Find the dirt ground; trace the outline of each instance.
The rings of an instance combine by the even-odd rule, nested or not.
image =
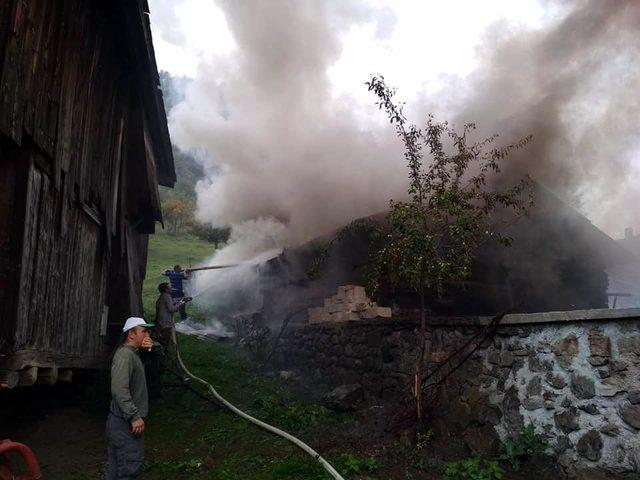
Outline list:
[[[7,436],[13,440],[24,443],[32,448],[38,460],[44,479],[66,478],[70,479],[99,478],[104,469],[104,463],[106,459],[106,445],[104,435],[104,421],[98,416],[86,412],[77,407],[64,407],[51,410],[38,419],[31,422],[27,422],[20,427],[10,429]]]
[[[30,418],[26,418],[27,409],[22,409],[19,422],[17,417],[9,422],[10,426],[2,429],[2,436],[28,444],[34,451],[40,464],[44,479],[103,479],[105,465],[106,447],[104,432],[104,416],[79,406],[62,406],[57,400],[46,405],[42,405]],[[407,468],[408,459],[412,454],[412,432],[393,433],[388,430],[388,412],[374,407],[366,413],[362,420],[346,431],[326,431],[323,427],[309,433],[309,437],[315,439],[315,447],[321,451],[341,445],[345,449],[359,454],[397,460],[389,462],[385,469],[368,478],[391,479],[404,479],[410,470],[413,479],[430,480],[441,479],[446,459],[469,454],[462,443],[445,435],[437,434],[432,443],[419,455],[429,460],[422,463],[428,471]],[[509,471],[506,477],[517,480],[544,479],[559,479],[565,477],[562,472],[548,457],[540,457],[524,464],[519,472]]]
[[[41,467],[44,479],[61,480],[99,479],[104,478],[106,451],[104,427],[106,417],[108,393],[100,390],[94,377],[69,385],[58,385],[46,388],[35,387],[1,393],[0,398],[0,438],[9,438],[29,445],[34,451]],[[333,427],[318,425],[304,432],[304,438],[320,451],[340,450],[362,456],[383,459],[384,465],[382,469],[366,476],[351,476],[352,479],[363,478],[385,480],[399,479],[430,480],[441,479],[448,461],[468,457],[473,453],[460,434],[448,431],[446,419],[434,420],[430,423],[431,439],[422,449],[416,449],[416,432],[413,426],[390,421],[397,416],[398,407],[373,404],[365,408],[357,414],[357,420],[347,426]],[[507,471],[505,478],[518,480],[543,479],[561,479],[566,477],[559,466],[548,457],[540,456],[525,461],[519,471]],[[165,478],[172,478],[170,473]]]
[[[77,383],[52,387],[34,387],[6,392],[0,392],[0,438],[7,438],[26,444],[34,451],[42,471],[43,479],[54,479],[58,478],[73,479],[100,478],[106,459],[106,446],[104,432],[106,413],[101,414],[104,403],[93,401],[91,395],[85,396],[87,382],[93,379],[81,378]]]

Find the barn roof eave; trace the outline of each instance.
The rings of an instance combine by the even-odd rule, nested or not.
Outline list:
[[[172,148],[156,61],[149,19],[149,7],[146,0],[139,0],[129,3],[130,13],[134,21],[130,23],[133,29],[132,35],[135,45],[139,45],[137,57],[141,60],[142,83],[144,87],[143,100],[146,119],[151,130],[153,148],[156,166],[157,181],[159,185],[172,188],[175,184],[176,178]]]

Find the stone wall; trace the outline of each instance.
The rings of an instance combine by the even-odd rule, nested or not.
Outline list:
[[[526,318],[513,318],[515,325],[502,325],[448,381],[442,392],[452,430],[459,427],[462,432],[470,425],[493,429],[502,440],[520,434],[526,424],[532,423],[538,433],[548,441],[550,450],[569,471],[579,468],[594,468],[615,471],[640,471],[640,325],[635,318],[611,318],[596,321],[591,314],[582,316],[591,320],[565,318],[560,322],[526,323]],[[378,319],[370,322],[349,322],[292,327],[284,334],[279,348],[278,361],[281,368],[302,370],[330,386],[356,383],[361,384],[369,396],[393,399],[408,395],[417,352],[418,327],[415,321]],[[428,339],[431,367],[443,361],[480,328],[478,318],[431,326]]]

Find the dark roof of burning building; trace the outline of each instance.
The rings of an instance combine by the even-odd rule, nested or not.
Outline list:
[[[610,285],[617,277],[621,266],[640,265],[640,261],[594,225],[588,219],[545,188],[536,185],[536,203],[529,215],[514,222],[502,222],[501,232],[514,238],[512,246],[505,247],[495,242],[490,242],[481,247],[473,264],[471,277],[459,285],[450,285],[442,296],[429,295],[428,304],[434,314],[476,315],[491,314],[511,308],[517,312],[531,312],[604,308],[609,305],[608,294]],[[262,283],[267,290],[287,290],[288,304],[316,306],[321,299],[334,293],[338,285],[351,284],[366,285],[366,268],[369,242],[357,231],[336,238],[336,232],[320,237],[297,248],[287,250],[263,269],[263,276],[269,279]],[[402,310],[416,309],[418,297],[402,286],[392,291],[383,285],[376,298],[382,305],[393,305]],[[333,238],[335,238],[325,256],[321,272],[317,279],[310,279],[308,273],[313,263]],[[385,213],[380,213],[367,218],[370,222],[385,222]]]

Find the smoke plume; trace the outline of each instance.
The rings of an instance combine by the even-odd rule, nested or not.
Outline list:
[[[185,101],[174,110],[171,116],[173,139],[182,148],[205,148],[210,154],[210,164],[221,168],[198,186],[199,218],[215,224],[236,223],[261,217],[273,217],[289,226],[291,241],[295,243],[344,224],[350,220],[385,208],[389,199],[403,189],[405,173],[394,159],[401,158],[401,148],[390,129],[369,129],[363,121],[358,106],[349,99],[332,99],[327,70],[339,58],[341,50],[340,35],[352,24],[369,18],[375,13],[350,2],[222,2],[226,17],[239,48],[233,59],[217,60],[202,65]]]
[[[476,121],[485,134],[500,133],[502,140],[507,142],[532,134],[533,141],[513,157],[516,173],[529,173],[543,185],[558,194],[575,206],[598,226],[612,235],[620,235],[624,227],[640,224],[640,211],[634,207],[640,199],[638,175],[640,164],[640,138],[638,126],[640,115],[640,37],[636,34],[640,21],[640,2],[632,0],[613,2],[588,0],[573,2],[567,15],[543,31],[514,32],[495,24],[481,48],[481,56],[486,61],[467,79],[466,92],[453,108],[458,123]],[[450,90],[443,97],[456,98]]]
[[[259,284],[259,275],[258,266],[268,260],[280,254],[282,245],[287,244],[287,228],[281,223],[272,218],[262,218],[255,220],[248,220],[233,226],[227,246],[217,251],[209,258],[204,261],[202,265],[226,265],[231,267],[222,269],[193,272],[189,287],[189,294],[193,296],[194,301],[207,317],[216,319],[231,314],[247,314],[256,312],[262,308],[263,300]]]
[[[327,71],[341,56],[341,38],[351,26],[364,22],[380,22],[378,30],[384,36],[393,22],[388,10],[379,11],[354,1],[299,2],[285,1],[219,2],[238,47],[231,57],[217,57],[201,65],[184,101],[173,110],[170,119],[173,140],[181,149],[201,149],[209,153],[204,166],[210,175],[197,186],[199,219],[215,224],[238,224],[266,216],[288,226],[288,243],[298,243],[344,224],[353,219],[386,209],[389,199],[402,197],[407,187],[401,144],[388,124],[382,123],[384,114],[346,97],[333,97]],[[478,48],[481,65],[467,78],[452,78],[450,84],[437,92],[424,92],[412,112],[437,111],[439,119],[453,119],[456,123],[477,122],[480,136],[500,133],[505,144],[532,133],[534,141],[513,159],[517,173],[529,173],[549,189],[568,199],[599,226],[614,234],[640,222],[637,170],[633,163],[640,148],[638,139],[640,51],[640,3],[633,0],[610,2],[582,0],[559,3],[566,14],[541,29],[515,31],[501,23],[493,25]]]

